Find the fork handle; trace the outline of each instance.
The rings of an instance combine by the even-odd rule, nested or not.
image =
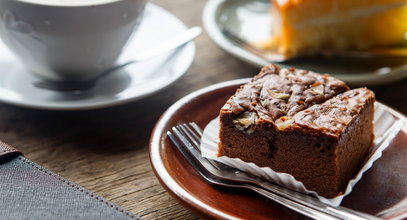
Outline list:
[[[315,199],[310,197],[305,200],[304,197],[300,199],[301,194],[281,187],[277,185],[273,185],[266,182],[259,182],[261,183],[254,182],[250,182],[256,186],[263,188],[270,192],[275,193],[281,196],[289,198],[295,202],[308,206],[321,211],[329,213],[332,215],[337,216],[341,219],[353,219],[357,220],[357,219],[361,220],[368,219],[376,220],[381,219],[369,214],[363,213],[350,209],[343,207],[337,207],[315,201]]]
[[[286,198],[270,192],[260,187],[253,185],[249,184],[245,184],[245,185],[241,187],[247,188],[253,190],[253,191],[258,193],[263,196],[272,200],[280,204],[298,212],[304,215],[314,219],[330,220],[334,220],[341,219],[341,218],[324,213],[304,205],[294,202],[293,201]]]

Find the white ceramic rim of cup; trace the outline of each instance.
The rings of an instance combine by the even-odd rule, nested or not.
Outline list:
[[[65,7],[78,7],[89,6],[98,5],[109,4],[114,2],[123,1],[121,0],[16,0],[18,1],[31,4],[48,6]]]

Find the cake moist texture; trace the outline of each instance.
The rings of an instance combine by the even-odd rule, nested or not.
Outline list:
[[[329,198],[337,196],[343,193],[350,179],[354,177],[366,158],[373,141],[373,118],[375,97],[372,91],[362,88],[350,90],[345,83],[326,74],[322,75],[311,71],[281,68],[276,65],[270,65],[265,67],[248,83],[240,87],[237,91],[220,110],[220,139],[218,156],[226,156],[232,158],[239,158],[244,161],[254,163],[260,167],[270,167],[273,171],[292,174],[297,180],[303,182],[308,190],[316,191],[319,195]]]

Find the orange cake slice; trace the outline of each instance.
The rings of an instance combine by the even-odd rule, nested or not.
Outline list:
[[[400,44],[407,39],[407,0],[271,0],[272,4],[272,13],[273,35],[272,40],[266,45],[266,49],[271,49],[276,50],[287,57],[291,57],[299,54],[310,53],[320,50],[344,50],[353,49],[355,50],[388,46]]]

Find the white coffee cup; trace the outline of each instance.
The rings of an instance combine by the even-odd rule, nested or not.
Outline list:
[[[113,66],[123,47],[140,22],[147,0],[0,0],[0,35],[3,41],[25,66],[30,71],[47,80],[60,81],[77,81],[95,78]]]

